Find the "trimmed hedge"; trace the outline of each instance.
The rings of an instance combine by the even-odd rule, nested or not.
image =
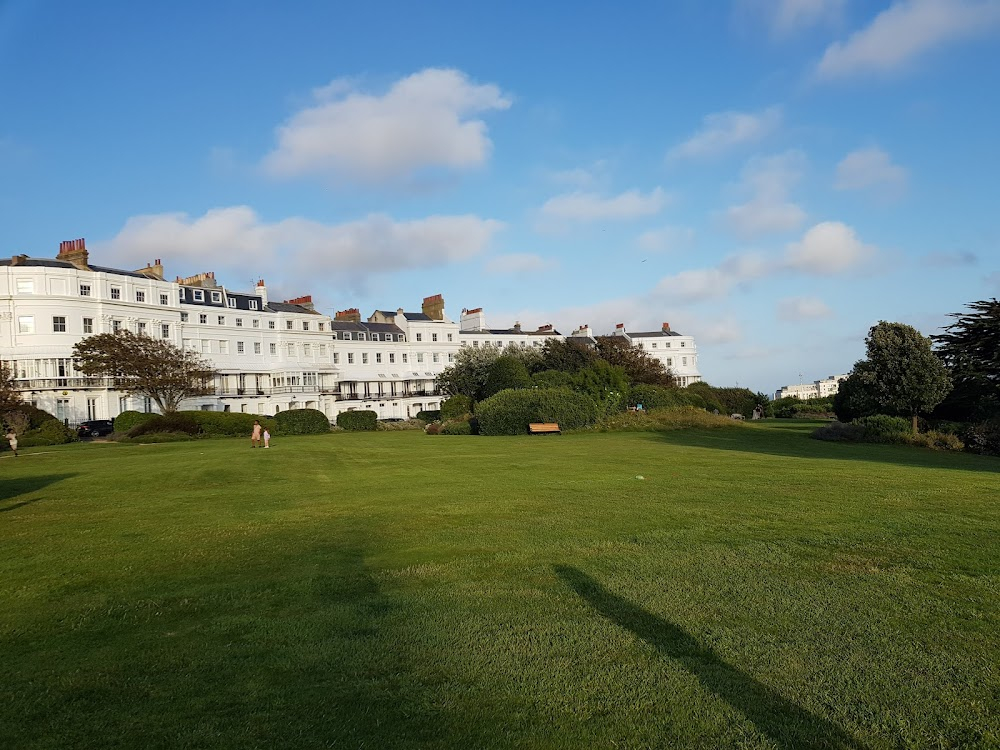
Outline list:
[[[704,409],[708,407],[706,401],[701,395],[687,389],[679,389],[647,384],[638,384],[633,387],[629,394],[629,406],[636,406],[641,404],[644,410],[651,411],[661,409],[679,408],[685,406],[692,406]]]
[[[852,424],[862,427],[864,431],[864,441],[875,443],[899,443],[906,442],[908,436],[912,435],[912,425],[911,420],[901,417],[882,415],[873,415],[853,420]]]
[[[58,445],[76,441],[78,438],[76,432],[64,426],[62,422],[54,418],[42,423],[38,428],[30,430],[18,438],[19,448],[26,447]]]
[[[441,410],[423,410],[418,412],[415,418],[427,422],[435,422],[441,420]]]
[[[117,433],[127,433],[133,428],[158,416],[153,413],[147,413],[131,410],[120,413],[114,420],[114,431]]]
[[[439,413],[439,419],[446,420],[458,419],[472,412],[472,402],[471,398],[465,395],[456,395],[449,398],[442,403]]]
[[[557,423],[565,430],[585,427],[596,422],[598,406],[589,396],[564,389],[529,388],[503,390],[478,404],[477,413],[480,435],[511,435],[526,434],[530,423],[540,422]]]
[[[438,434],[445,435],[472,435],[473,431],[470,422],[465,420],[452,420],[442,424]]]
[[[131,438],[152,434],[173,433],[183,433],[190,436],[197,435],[201,430],[199,424],[189,416],[190,412],[177,412],[159,415],[154,415],[152,419],[145,420],[128,431],[127,436]]]
[[[281,412],[275,415],[274,419],[282,435],[317,434],[330,432],[330,421],[323,412],[315,409],[295,409]]]
[[[345,430],[352,431],[373,431],[377,429],[377,412],[369,410],[361,410],[359,411],[351,411],[341,412],[337,417],[337,426]]]
[[[239,412],[226,412],[204,411],[197,411],[177,412],[192,419],[200,428],[201,434],[212,436],[250,437],[253,430],[253,424],[256,420],[273,435],[280,432],[274,418],[265,416]]]

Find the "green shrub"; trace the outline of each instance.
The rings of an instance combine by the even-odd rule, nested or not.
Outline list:
[[[377,412],[369,410],[361,410],[359,411],[351,411],[341,412],[337,417],[337,426],[345,430],[352,431],[374,431],[377,427]]]
[[[851,423],[844,423],[835,421],[827,425],[822,426],[811,433],[810,437],[817,439],[826,441],[847,442],[862,442],[865,438],[865,430],[863,426]]]
[[[429,423],[439,421],[441,418],[441,410],[423,410],[417,413],[416,418]]]
[[[117,442],[128,443],[140,443],[144,444],[153,443],[163,443],[195,440],[196,437],[183,432],[166,432],[162,433],[154,432],[135,437],[123,436],[117,438]]]
[[[470,397],[463,395],[455,395],[444,401],[438,414],[440,419],[447,420],[458,419],[472,412],[472,401]]]
[[[55,416],[28,403],[21,402],[11,406],[4,414],[5,421],[9,423],[15,422],[20,423],[18,426],[24,425],[23,433],[38,428],[48,421],[58,421]],[[7,415],[11,415],[11,419],[7,419]]]
[[[149,434],[160,433],[182,433],[192,436],[197,435],[201,430],[199,424],[190,416],[190,412],[175,412],[155,416],[136,425],[128,431],[127,437],[134,438]]]
[[[899,443],[906,442],[906,437],[912,433],[912,422],[906,418],[883,415],[873,415],[856,419],[851,423],[864,429],[864,441],[876,443]]]
[[[377,421],[376,428],[377,431],[396,431],[419,430],[423,430],[425,426],[424,422],[416,418],[397,422]]]
[[[1000,456],[1000,419],[994,419],[969,426],[962,434],[961,438],[969,452],[976,453],[982,455]]]
[[[131,411],[125,411],[118,415],[114,420],[114,431],[117,433],[127,433],[134,427],[158,416],[153,413],[147,413],[130,410]]]
[[[631,389],[628,400],[629,406],[637,406],[641,404],[646,411],[692,406],[704,409],[708,407],[708,404],[703,396],[697,392],[689,389],[681,389],[645,384],[638,384]],[[719,408],[720,414],[726,411],[715,402],[711,408]]]
[[[51,419],[44,422],[37,428],[30,430],[18,439],[19,447],[26,447],[58,445],[72,442],[78,439],[75,431],[68,428],[60,421],[56,419]]]
[[[281,412],[275,415],[274,419],[281,435],[317,434],[328,433],[330,429],[330,421],[323,412],[315,409],[294,409]]]
[[[280,434],[280,430],[273,417],[238,412],[195,411],[184,411],[178,413],[189,417],[198,424],[202,435],[213,436],[249,437],[252,433],[254,420],[259,421],[264,429],[270,431],[272,435]]]
[[[489,367],[481,397],[487,398],[503,390],[525,388],[530,385],[530,377],[527,368],[522,360],[514,356],[504,355],[495,360]],[[446,418],[444,411],[442,404],[442,418]]]
[[[480,433],[484,435],[506,435],[527,434],[528,424],[539,422],[558,423],[563,430],[579,428],[593,424],[597,417],[597,406],[593,400],[585,395],[564,389],[540,389],[530,388],[503,390],[478,404],[477,411]]]
[[[621,412],[602,419],[597,426],[598,430],[604,432],[628,432],[661,431],[690,428],[744,427],[742,423],[735,422],[727,416],[713,414],[699,408],[690,406],[683,406],[649,411],[643,410]]]
[[[473,431],[469,421],[465,420],[453,420],[442,423],[439,434],[444,435],[472,435]]]
[[[913,445],[929,448],[934,450],[961,451],[965,449],[965,445],[955,434],[931,430],[929,431],[908,436],[906,441]]]

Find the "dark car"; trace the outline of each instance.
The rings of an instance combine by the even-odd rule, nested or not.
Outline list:
[[[110,434],[114,431],[113,420],[90,420],[82,423],[77,426],[77,433],[79,437],[97,437]]]
[[[384,418],[377,420],[381,422],[394,423],[403,422],[407,420],[399,417],[390,417],[388,418]]]

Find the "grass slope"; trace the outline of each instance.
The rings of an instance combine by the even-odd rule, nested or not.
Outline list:
[[[836,445],[807,439],[807,425],[772,423],[725,430],[523,438],[430,437],[406,432],[284,438],[266,452],[237,439],[154,445],[82,445],[30,450],[0,462],[0,748],[629,748],[992,747],[998,746],[998,460],[894,446]]]

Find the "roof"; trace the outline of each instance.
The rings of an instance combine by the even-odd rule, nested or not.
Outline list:
[[[339,320],[332,320],[330,324],[332,331],[362,331],[366,330],[365,326],[358,322]]]
[[[629,337],[662,337],[679,336],[684,335],[674,331],[668,331],[658,330],[660,331],[646,332],[626,332]]]
[[[264,309],[274,312],[287,312],[307,314],[318,314],[315,310],[311,310],[301,305],[281,302],[268,302]]]
[[[433,322],[434,320],[429,316],[422,312],[418,313],[404,312],[403,315],[406,320],[423,321]],[[395,315],[399,313],[393,312],[392,314]]]
[[[399,327],[392,323],[363,323],[364,327],[368,330],[374,332],[386,333],[403,334],[403,332]]]
[[[73,264],[65,261],[50,259],[26,258],[16,267],[38,267],[72,269],[77,269]],[[92,265],[88,265],[87,269],[78,269],[79,270],[89,270],[94,272],[105,273],[130,277],[154,280],[160,280],[149,275],[132,271]],[[0,266],[14,267],[11,257],[5,259],[0,259]]]

